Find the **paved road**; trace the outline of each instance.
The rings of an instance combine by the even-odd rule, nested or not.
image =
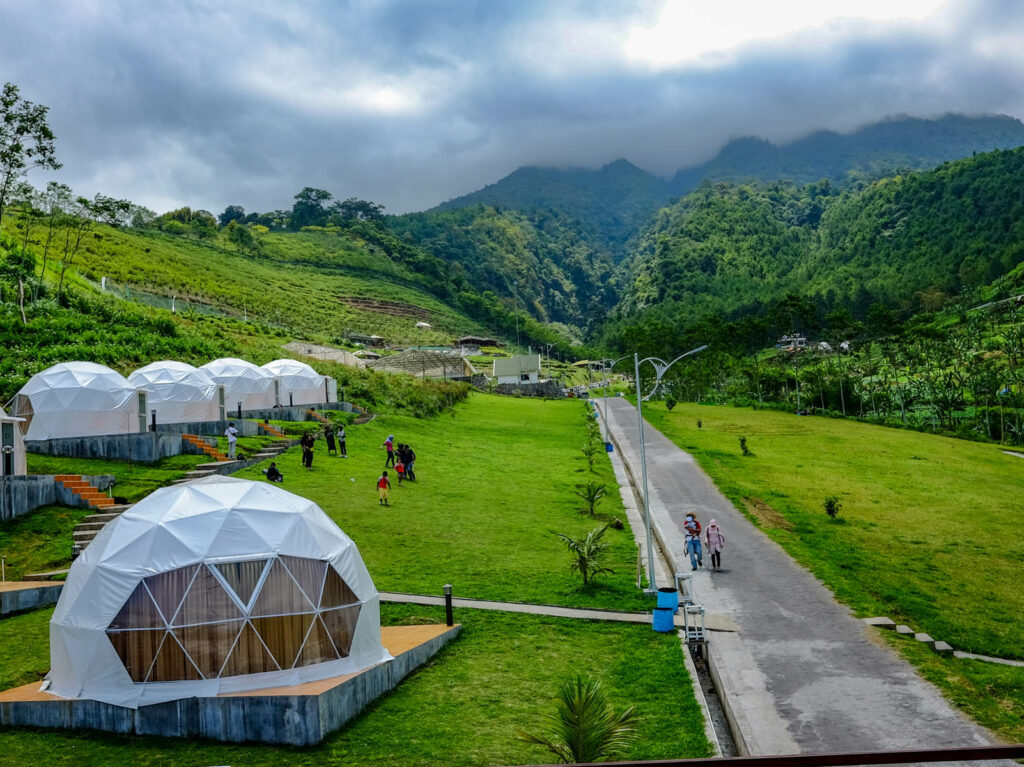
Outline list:
[[[649,425],[645,427],[652,516],[664,549],[675,569],[691,571],[683,552],[681,522],[687,510],[694,510],[703,524],[716,517],[726,538],[722,573],[697,572],[694,590],[709,612],[709,620],[731,619],[740,631],[710,637],[712,657],[722,672],[721,683],[749,754],[761,754],[949,747],[992,744],[992,736],[960,714],[874,633],[834,599],[832,593],[734,509],[690,456]],[[637,480],[640,476],[636,410],[627,400],[609,399],[609,424],[624,460]]]

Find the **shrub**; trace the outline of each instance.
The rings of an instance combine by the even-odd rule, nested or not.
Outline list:
[[[834,521],[836,520],[842,505],[838,497],[830,495],[825,498],[822,504],[826,514]]]
[[[585,586],[597,575],[601,573],[612,573],[613,571],[600,563],[609,544],[601,539],[609,527],[606,523],[603,527],[592,529],[584,538],[576,539],[561,533],[556,534],[565,544],[573,559],[570,565],[570,572],[579,572]]]
[[[607,494],[607,485],[590,481],[585,484],[577,484],[573,493],[587,504],[581,511],[588,512],[591,516],[595,516],[595,511],[602,498]]]
[[[739,442],[743,457],[744,456],[751,456],[752,454],[748,447],[746,437],[739,437]]]

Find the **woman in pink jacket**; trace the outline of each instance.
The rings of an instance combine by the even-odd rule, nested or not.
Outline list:
[[[721,551],[724,545],[724,537],[715,519],[711,519],[708,524],[704,534],[707,551],[710,553],[712,566],[715,571],[720,571],[721,559]]]

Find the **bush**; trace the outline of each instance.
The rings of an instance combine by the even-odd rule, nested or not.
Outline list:
[[[830,495],[825,498],[822,504],[826,514],[834,521],[836,520],[842,505],[838,497]]]

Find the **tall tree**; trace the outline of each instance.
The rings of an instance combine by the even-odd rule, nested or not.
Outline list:
[[[62,166],[56,159],[55,137],[46,121],[48,108],[23,99],[16,85],[8,82],[4,85],[0,101],[0,226],[8,198],[18,183],[31,169],[40,168],[55,170]]]
[[[306,187],[296,195],[289,222],[290,228],[297,231],[306,226],[321,225],[328,214],[324,205],[332,199],[332,194],[324,190],[310,187]]]

